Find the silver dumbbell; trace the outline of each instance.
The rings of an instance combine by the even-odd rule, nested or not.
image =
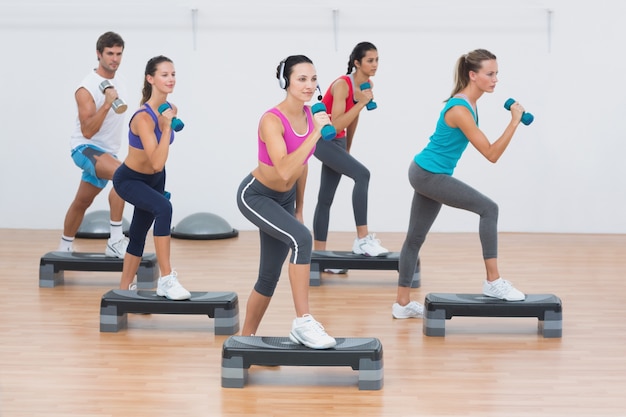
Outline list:
[[[119,114],[124,113],[127,109],[127,104],[119,97],[115,99],[116,100],[112,103],[112,107],[115,112],[115,113]],[[99,87],[101,92],[104,93],[107,88],[112,88],[114,87],[110,82],[109,80],[105,80],[100,83]]]

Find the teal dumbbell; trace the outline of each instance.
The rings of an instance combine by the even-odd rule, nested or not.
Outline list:
[[[181,131],[184,127],[184,123],[179,119],[175,117],[174,117],[171,122],[171,126],[174,131],[177,132]],[[162,114],[165,111],[170,108],[171,108],[170,104],[166,102],[166,103],[161,104],[158,109],[158,112]]]
[[[533,121],[534,120],[534,116],[530,113],[524,112],[521,118],[521,122],[525,125],[530,125]],[[517,101],[512,98],[509,98],[505,103],[504,105],[505,109],[510,111],[510,107]]]
[[[377,103],[372,100],[370,100],[366,105],[367,110],[373,110],[377,108]],[[371,88],[371,86],[369,82],[365,82],[360,85],[360,89],[362,90],[366,90]]]
[[[336,136],[336,130],[330,123],[322,127],[321,134],[323,139],[327,141],[334,139]],[[326,112],[326,107],[323,102],[319,102],[314,104],[311,108],[312,113],[315,114],[319,112]]]

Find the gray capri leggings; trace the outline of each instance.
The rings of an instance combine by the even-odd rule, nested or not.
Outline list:
[[[423,169],[413,161],[409,168],[409,181],[415,191],[413,197],[407,234],[399,256],[399,276],[398,285],[402,287],[409,287],[417,268],[419,268],[419,252],[423,243],[443,204],[473,212],[480,216],[479,227],[479,234],[484,259],[497,258],[497,231],[498,207],[496,203],[473,188],[451,176],[446,174],[434,174]]]
[[[294,217],[295,205],[296,187],[287,192],[279,192],[262,185],[253,175],[248,175],[240,184],[237,195],[237,204],[242,214],[260,229],[260,258],[259,273],[254,289],[260,294],[268,297],[272,296],[279,280],[283,264],[290,249],[292,250],[290,263],[297,264],[310,264],[312,251],[312,237],[309,229]]]
[[[320,185],[317,205],[314,213],[313,232],[315,240],[326,241],[328,235],[330,211],[333,200],[342,175],[350,177],[355,183],[352,195],[352,203],[356,227],[367,225],[368,197],[368,192],[370,173],[367,168],[347,152],[347,141],[345,137],[328,141],[318,140],[314,154],[322,163]]]

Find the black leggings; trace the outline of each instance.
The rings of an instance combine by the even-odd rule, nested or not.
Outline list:
[[[260,240],[260,259],[259,274],[254,289],[260,294],[268,297],[272,296],[279,280],[283,264],[291,248],[290,264],[310,264],[312,251],[312,238],[309,229],[294,217],[296,192],[295,187],[287,192],[280,192],[270,189],[262,184],[252,175],[248,175],[242,182],[237,192],[237,204],[242,214],[259,228]]]
[[[116,171],[113,177],[113,184],[118,195],[123,199],[134,206],[133,217],[129,229],[129,243],[127,252],[135,256],[142,257],[144,251],[147,234],[154,221],[153,236],[169,236],[171,232],[172,206],[168,198],[164,195],[166,174],[165,169],[155,174],[143,174],[135,171],[122,164]]]
[[[399,278],[398,285],[402,287],[409,287],[416,271],[419,266],[419,252],[423,243],[443,204],[473,212],[480,216],[479,227],[479,234],[484,259],[497,258],[497,223],[499,210],[497,204],[487,197],[468,185],[447,174],[434,174],[423,169],[414,162],[412,162],[409,169],[409,181],[415,190],[411,208],[409,224],[406,239],[401,250],[399,260]]]
[[[352,194],[352,206],[356,226],[367,225],[368,199],[368,192],[370,176],[369,170],[348,152],[346,137],[329,141],[318,140],[314,155],[322,162],[320,186],[317,205],[314,213],[313,232],[316,241],[326,241],[328,235],[330,211],[333,200],[342,175],[348,176],[355,182]]]

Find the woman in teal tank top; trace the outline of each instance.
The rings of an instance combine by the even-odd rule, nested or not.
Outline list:
[[[452,176],[458,161],[469,143],[491,162],[495,163],[507,148],[521,120],[524,109],[518,102],[511,106],[511,120],[499,138],[491,143],[478,126],[477,100],[485,93],[493,92],[498,81],[498,67],[496,56],[484,49],[477,49],[460,57],[457,62],[454,88],[441,113],[434,132],[425,148],[411,162],[409,170],[409,180],[414,190],[407,235],[400,254],[399,263],[399,276],[396,301],[392,307],[392,316],[398,318],[423,317],[423,305],[410,300],[410,285],[414,275],[420,268],[419,251],[443,204],[470,211],[480,215],[479,232],[486,272],[486,278],[483,283],[482,291],[484,295],[510,301],[524,300],[525,295],[500,276],[497,261],[497,230],[498,208],[497,204],[473,188]]]

